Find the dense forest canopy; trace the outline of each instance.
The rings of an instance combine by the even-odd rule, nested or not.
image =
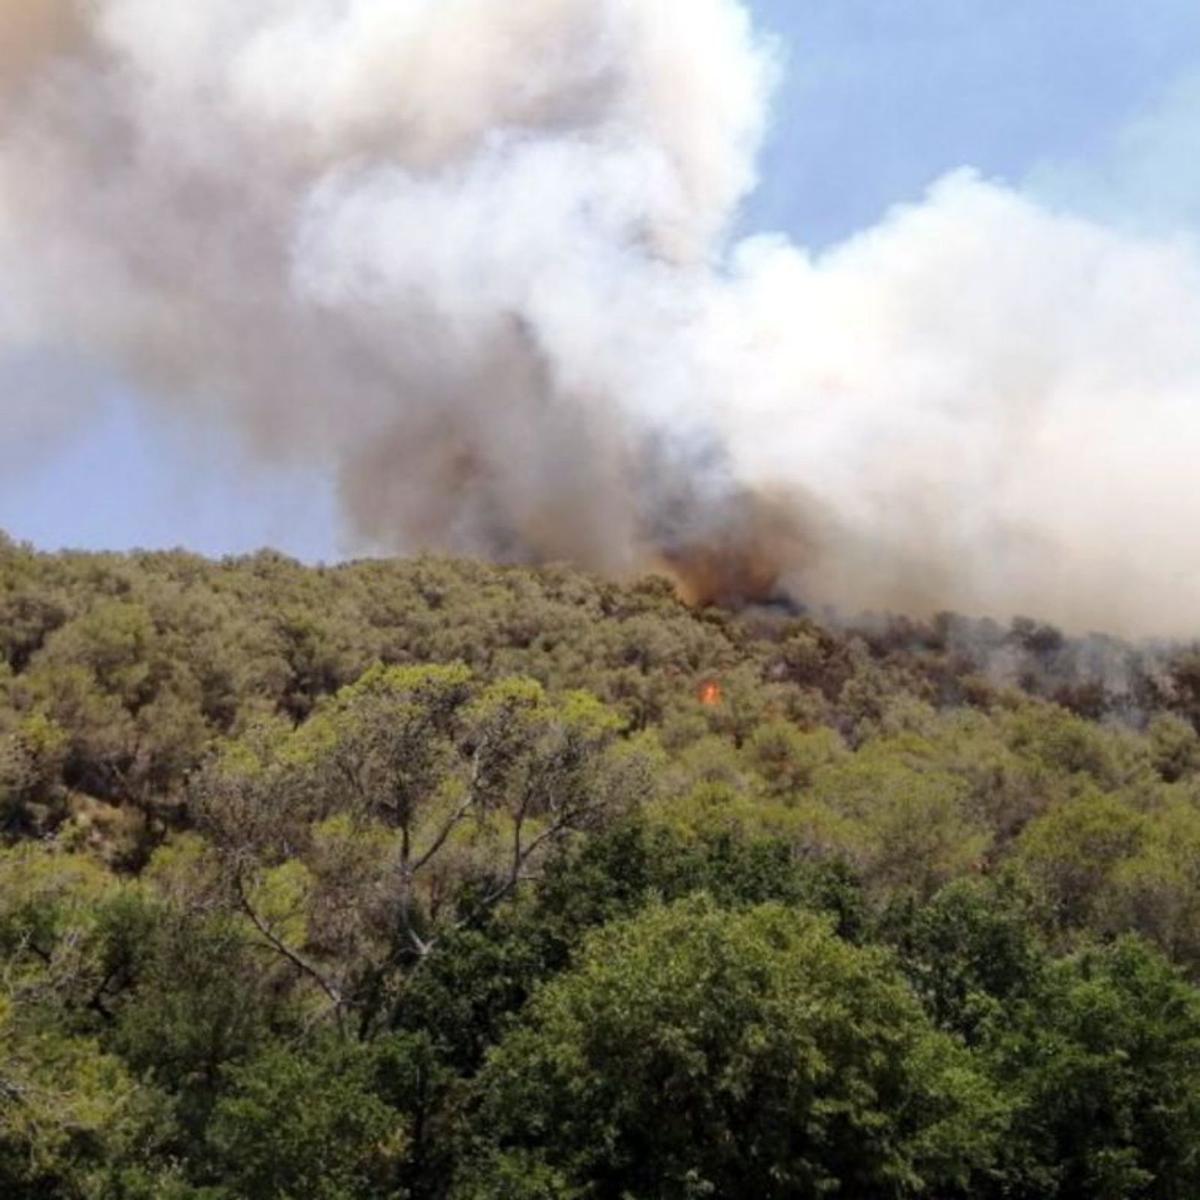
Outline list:
[[[662,578],[621,586],[565,568],[504,568],[438,558],[306,567],[270,552],[215,563],[183,552],[45,555],[0,539],[0,1193],[18,1198],[570,1198],[669,1200],[706,1196],[1181,1198],[1200,1194],[1200,660],[1197,648],[1069,638],[1033,621],[835,619],[786,607],[689,609]]]

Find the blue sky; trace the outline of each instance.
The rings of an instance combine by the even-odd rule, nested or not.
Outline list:
[[[917,199],[933,179],[962,164],[1032,190],[1057,203],[1132,224],[1180,224],[1200,219],[1200,158],[1193,143],[1200,132],[1200,5],[1194,0],[753,0],[758,21],[776,34],[785,63],[758,190],[743,216],[742,231],[781,231],[818,250],[870,224],[897,202]],[[113,380],[90,381],[95,415],[72,436],[29,461],[9,461],[0,445],[0,528],[45,548],[184,545],[209,554],[239,552],[269,543],[306,559],[335,558],[341,550],[331,485],[301,472],[252,470],[233,444],[208,431],[154,425]],[[0,371],[0,406],[10,373]]]

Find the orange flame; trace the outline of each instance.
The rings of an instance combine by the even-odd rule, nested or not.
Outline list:
[[[708,681],[702,685],[699,691],[698,696],[700,703],[707,706],[717,705],[721,699],[721,689],[718,683],[714,681]]]

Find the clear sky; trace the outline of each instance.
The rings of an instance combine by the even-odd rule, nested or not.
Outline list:
[[[918,198],[929,183],[948,170],[966,164],[1064,205],[1126,223],[1175,226],[1200,222],[1200,4],[1193,0],[753,0],[757,19],[776,34],[785,65],[758,190],[742,218],[742,232],[780,230],[818,250],[870,225],[893,204]],[[44,547],[185,546],[208,553],[240,552],[268,543],[307,559],[336,558],[340,548],[330,483],[298,472],[250,470],[235,446],[208,431],[153,425],[114,380],[89,381],[94,415],[71,437],[27,461],[13,461],[0,445],[0,529]],[[35,378],[53,405],[53,385],[30,363],[0,364],[0,403]]]

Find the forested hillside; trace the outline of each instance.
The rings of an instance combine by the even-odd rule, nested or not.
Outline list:
[[[1200,1195],[1200,663],[1196,647],[1134,647],[1101,637],[1073,641],[1038,623],[866,618],[847,624],[781,607],[693,611],[659,578],[624,587],[562,568],[526,569],[427,559],[308,568],[271,553],[215,563],[183,553],[47,556],[0,540],[0,1194],[12,1198],[678,1200],[705,1197],[1181,1199]]]

